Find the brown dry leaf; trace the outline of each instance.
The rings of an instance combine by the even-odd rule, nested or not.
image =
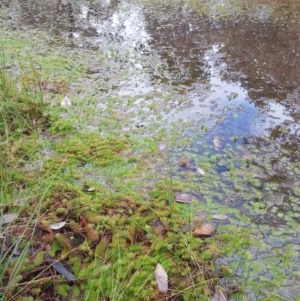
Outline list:
[[[191,203],[192,197],[190,194],[181,193],[183,194],[177,194],[175,197],[175,201],[181,203]]]
[[[216,230],[215,226],[211,224],[206,224],[198,228],[194,229],[193,234],[196,237],[208,237],[214,235],[214,234]]]
[[[155,278],[158,285],[159,291],[163,293],[167,293],[168,289],[168,276],[164,268],[158,263],[156,267],[155,274]]]

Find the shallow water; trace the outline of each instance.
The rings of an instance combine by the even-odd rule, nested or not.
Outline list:
[[[95,97],[97,108],[115,110],[125,121],[122,127],[125,131],[143,127],[148,135],[154,135],[152,121],[171,129],[173,125],[184,124],[184,134],[194,138],[191,146],[174,148],[174,162],[183,156],[188,158],[190,167],[174,166],[174,176],[187,181],[186,172],[195,173],[195,166],[203,167],[206,159],[216,164],[207,169],[206,180],[195,174],[193,179],[200,188],[192,192],[202,200],[204,210],[211,214],[218,213],[219,207],[228,214],[230,223],[234,225],[249,227],[256,245],[246,251],[248,261],[240,265],[241,258],[230,257],[222,259],[220,263],[237,262],[234,268],[239,277],[274,283],[275,296],[282,300],[294,300],[299,293],[299,274],[297,267],[300,261],[298,254],[300,237],[299,233],[300,169],[300,156],[298,150],[300,123],[300,75],[299,71],[300,49],[300,7],[296,1],[255,1],[248,5],[238,1],[185,2],[171,1],[159,3],[120,1],[57,1],[16,0],[2,2],[2,7],[5,11],[1,22],[11,30],[32,30],[41,35],[46,33],[52,37],[49,47],[63,47],[72,55],[82,52],[95,57],[80,83],[71,83],[69,93],[79,98]],[[254,300],[270,293],[268,288],[257,290],[248,287],[247,294],[249,300]],[[98,50],[105,54],[110,63],[104,67],[96,61]],[[106,102],[105,98],[110,96],[119,97],[122,101],[114,105]],[[284,262],[277,254],[290,254],[289,262]],[[80,93],[75,91],[80,84],[86,86]],[[97,117],[90,126],[97,126]]]

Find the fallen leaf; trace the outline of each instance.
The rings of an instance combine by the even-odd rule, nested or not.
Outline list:
[[[183,203],[191,203],[192,197],[190,194],[187,194],[184,193],[176,195],[175,200],[176,202]]]
[[[212,215],[213,220],[214,219],[223,220],[228,219],[228,216],[224,214],[216,214]]]
[[[213,141],[214,145],[216,148],[220,148],[222,146],[221,143],[221,142],[219,138],[215,138]]]
[[[49,226],[52,230],[56,230],[60,229],[65,226],[66,222],[64,220],[63,222],[59,222],[59,223],[52,224]]]
[[[197,167],[196,169],[199,174],[204,175],[205,175],[205,173],[201,168]]]
[[[11,213],[7,213],[0,217],[0,224],[5,224],[10,223],[15,220],[18,216],[17,214]]]
[[[163,233],[164,227],[164,226],[160,219],[159,218],[155,218],[152,222],[152,227],[155,233],[159,235]]]
[[[196,237],[209,237],[213,235],[215,233],[216,229],[214,225],[210,224],[206,224],[198,228],[194,229],[193,234]]]
[[[159,291],[165,293],[167,293],[168,289],[168,276],[164,268],[158,263],[156,267],[155,274],[155,278],[158,285]]]
[[[88,192],[94,192],[96,190],[95,187],[90,187],[85,190]]]
[[[71,105],[71,101],[68,96],[65,96],[61,102],[61,106],[66,107],[72,106]]]
[[[84,183],[82,190],[86,192],[93,192],[97,189],[94,187],[90,187],[89,185],[85,184]]]
[[[71,272],[67,270],[61,262],[57,261],[56,261],[51,264],[51,265],[58,273],[62,275],[68,280],[76,280],[76,276],[71,273]],[[51,259],[50,262],[52,261]]]
[[[166,145],[162,143],[159,144],[159,149],[160,151],[164,151],[166,149]]]
[[[212,301],[228,301],[229,299],[227,295],[226,290],[221,287],[217,286],[216,289],[215,294],[212,299]]]

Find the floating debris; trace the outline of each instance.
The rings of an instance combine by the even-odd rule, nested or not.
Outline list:
[[[227,96],[228,98],[228,100],[232,100],[238,97],[238,93],[234,92],[232,92]]]
[[[199,174],[201,175],[205,175],[205,173],[201,168],[197,167],[196,169]]]
[[[222,145],[220,139],[219,138],[215,138],[213,141],[215,147],[217,148],[221,148]]]
[[[213,219],[222,220],[228,219],[228,216],[224,214],[216,214],[212,215],[212,217]]]

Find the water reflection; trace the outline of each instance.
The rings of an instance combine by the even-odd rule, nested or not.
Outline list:
[[[252,103],[264,115],[274,119],[277,125],[279,120],[272,117],[279,117],[281,122],[287,119],[295,122],[299,120],[299,114],[295,112],[294,101],[300,79],[298,69],[300,53],[299,40],[299,25],[291,23],[289,26],[268,22],[274,14],[274,9],[279,10],[283,8],[265,5],[254,7],[254,14],[259,22],[255,23],[247,20],[234,20],[230,22],[197,17],[193,12],[181,8],[176,11],[175,18],[168,18],[168,9],[157,7],[160,11],[157,15],[144,12],[135,6],[131,6],[127,13],[120,12],[123,6],[121,1],[73,2],[60,0],[54,2],[44,1],[14,1],[5,2],[10,9],[7,15],[12,18],[11,22],[18,26],[39,26],[41,30],[46,29],[59,37],[81,39],[88,43],[98,44],[111,41],[118,41],[127,47],[130,43],[139,51],[144,54],[157,52],[161,59],[161,65],[152,66],[146,69],[154,81],[176,86],[181,85],[192,88],[194,95],[198,88],[204,90],[200,84],[208,84],[215,85],[214,80],[224,91],[222,96],[219,91],[217,97],[222,102],[228,101],[227,88],[236,93],[248,103]],[[274,112],[269,115],[270,104]],[[211,4],[210,10],[217,9]],[[228,5],[224,1],[223,6]],[[166,14],[162,17],[164,10]]]
[[[168,64],[169,70],[174,76],[169,82],[173,84],[181,84],[190,85],[196,82],[211,82],[211,62],[214,62],[215,68],[220,75],[222,85],[237,82],[247,91],[248,101],[260,109],[267,110],[270,102],[278,115],[290,115],[293,103],[289,102],[287,95],[293,94],[300,81],[298,69],[300,48],[298,36],[299,30],[296,25],[291,28],[274,24],[262,23],[249,23],[240,21],[232,24],[223,23],[213,24],[206,20],[192,19],[185,21],[184,14],[179,14],[175,20],[163,21],[151,18],[147,19],[147,28],[151,35],[159,52]],[[211,56],[207,54],[210,48]],[[290,118],[297,122],[299,119]],[[175,76],[180,73],[181,78]],[[213,50],[218,47],[218,51]]]

